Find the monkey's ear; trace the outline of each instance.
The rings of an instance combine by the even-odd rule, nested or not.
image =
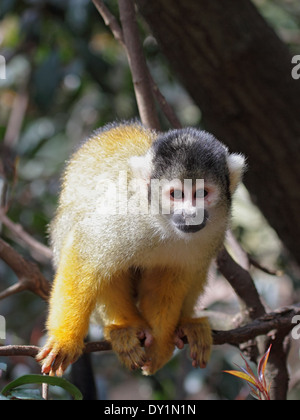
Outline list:
[[[131,168],[132,172],[133,178],[146,180],[147,182],[149,181],[151,176],[152,160],[152,156],[150,152],[149,151],[146,155],[140,156],[134,156],[129,159],[129,167]]]
[[[232,153],[234,154],[229,154],[227,158],[227,162],[229,171],[230,185],[230,190],[231,194],[233,194],[237,188],[242,179],[242,177],[246,169],[246,162],[245,158],[242,154],[238,154]]]

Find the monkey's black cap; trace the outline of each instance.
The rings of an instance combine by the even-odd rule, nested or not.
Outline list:
[[[204,131],[191,128],[185,128],[178,130],[171,130],[164,134],[159,135],[154,142],[152,147],[154,155],[153,163],[154,167],[152,178],[157,179],[164,179],[171,180],[178,179],[182,180],[187,179],[210,179],[226,185],[229,177],[226,159],[228,153],[226,147],[212,135]]]

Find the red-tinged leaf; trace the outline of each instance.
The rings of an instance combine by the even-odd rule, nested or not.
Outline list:
[[[241,366],[236,365],[237,367],[243,371],[243,372],[251,377],[252,377],[253,380],[256,381],[256,378],[254,374],[250,368],[250,370]]]
[[[259,400],[263,400],[262,399],[259,392],[257,392],[253,389],[252,388],[250,394],[255,398]]]
[[[240,378],[247,381],[248,382],[254,386],[257,387],[257,383],[256,383],[255,379],[251,378],[253,377],[243,372],[233,370],[231,371],[225,371],[223,372],[228,373],[232,375]]]
[[[254,397],[260,400],[270,400],[270,394],[269,396],[270,386],[271,385],[267,386],[265,377],[265,371],[267,363],[269,358],[271,347],[271,345],[267,352],[263,356],[260,361],[258,368],[258,377],[254,374],[249,364],[242,354],[240,355],[244,361],[246,366],[244,367],[236,366],[242,371],[223,371],[246,381],[250,387],[251,393]]]
[[[261,359],[259,363],[258,370],[258,377],[261,382],[262,383],[263,383],[265,388],[266,388],[265,371],[266,367],[269,357],[272,346],[273,345],[270,345],[267,351]]]
[[[255,377],[255,375],[249,364],[243,355],[242,353],[241,356],[244,361],[246,365],[246,369],[249,375],[253,377],[254,379]]]
[[[241,356],[244,361],[246,365],[246,368],[241,367],[243,366],[238,366],[242,371],[250,376],[255,383],[255,387],[261,392],[264,390],[264,386],[256,376],[251,368],[249,364],[242,354],[241,355]]]

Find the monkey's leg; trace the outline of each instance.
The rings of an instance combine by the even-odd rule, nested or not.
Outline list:
[[[179,321],[183,300],[186,293],[187,283],[184,274],[179,270],[167,268],[156,268],[154,269],[147,269],[143,272],[141,286],[139,292],[139,307],[142,314],[151,327],[153,338],[153,342],[146,350],[147,362],[143,368],[144,375],[150,375],[154,373],[164,365],[171,357],[175,348],[174,337],[174,333]]]
[[[69,364],[73,363],[81,355],[84,345],[84,339],[88,330],[90,316],[95,306],[97,297],[97,278],[93,273],[92,267],[88,267],[86,262],[81,260],[76,251],[70,245],[64,248],[55,279],[50,300],[50,310],[47,323],[48,333],[48,340],[36,359],[42,363],[42,372],[52,375],[56,374],[61,376]]]
[[[142,367],[145,363],[145,348],[142,347],[141,341],[144,341],[144,347],[148,347],[152,341],[152,335],[150,327],[142,317],[136,306],[136,300],[134,296],[131,276],[131,272],[124,272],[116,275],[108,282],[101,287],[99,304],[100,314],[103,320],[105,326],[104,331],[105,336],[111,343],[114,350],[123,364],[128,368],[133,370]]]
[[[183,343],[182,338],[187,337],[190,349],[190,354],[193,361],[192,363],[194,367],[204,368],[209,360],[211,352],[212,342],[212,332],[207,318],[197,318],[193,317],[194,309],[198,296],[203,292],[203,287],[206,280],[206,273],[198,275],[187,295],[184,302],[180,321],[175,333],[175,341],[178,348],[183,348]]]

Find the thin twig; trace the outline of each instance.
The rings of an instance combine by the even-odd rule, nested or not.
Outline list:
[[[102,0],[92,0],[95,6],[102,17],[105,23],[110,29],[114,36],[117,41],[126,49],[126,46],[124,41],[123,34],[122,30],[116,18],[115,17],[106,6],[103,2]]]
[[[151,128],[159,130],[160,126],[155,108],[155,104],[152,90],[150,82],[149,73],[141,45],[139,30],[135,18],[135,10],[132,0],[119,0],[120,15],[122,23],[122,30],[117,20],[101,0],[92,0],[95,6],[103,18],[106,25],[109,26],[114,36],[121,44],[125,48],[131,70],[135,93],[136,98],[139,110],[140,117],[143,124]]]
[[[12,109],[9,120],[7,125],[6,132],[4,137],[3,144],[9,149],[13,151],[19,138],[20,133],[23,123],[27,108],[29,100],[29,96],[26,87],[20,90],[17,94],[14,100]]]
[[[52,253],[51,249],[41,243],[28,234],[20,224],[17,224],[7,217],[3,210],[0,210],[0,220],[13,234],[19,238],[36,254],[36,253],[43,258],[43,262],[50,261],[52,257]]]
[[[165,115],[172,127],[176,129],[180,129],[183,127],[182,126],[176,114],[173,109],[167,101],[154,80],[151,74],[149,73],[150,82],[152,87],[152,90],[161,109]]]
[[[126,50],[131,71],[137,103],[141,120],[145,126],[153,129],[160,130],[160,125],[155,106],[155,103],[149,77],[148,69],[141,44],[139,30],[136,20],[136,16],[134,4],[132,0],[118,0],[123,32],[123,38],[126,46]]]
[[[8,244],[4,240],[0,238],[0,257],[15,273],[18,278],[19,283],[7,289],[0,294],[0,300],[5,298],[10,295],[25,290],[29,290],[41,297],[44,300],[48,300],[50,292],[50,284],[42,274],[36,264],[26,260]]]
[[[127,47],[125,43],[122,30],[116,18],[105,5],[102,0],[92,0],[95,6],[102,17],[105,23],[110,29],[116,40],[120,43],[123,48],[127,51]],[[147,72],[153,93],[156,99],[159,104],[161,109],[170,123],[172,127],[180,129],[182,126],[176,114],[164,96],[155,82],[147,66],[145,70]]]
[[[49,384],[45,383],[43,383],[42,386],[42,397],[44,400],[48,400],[49,392]],[[45,373],[44,376],[46,376]]]
[[[283,274],[283,272],[279,270],[273,270],[268,268],[264,266],[253,258],[252,256],[248,254],[249,263],[254,267],[265,273],[270,275],[273,276],[281,277]]]

